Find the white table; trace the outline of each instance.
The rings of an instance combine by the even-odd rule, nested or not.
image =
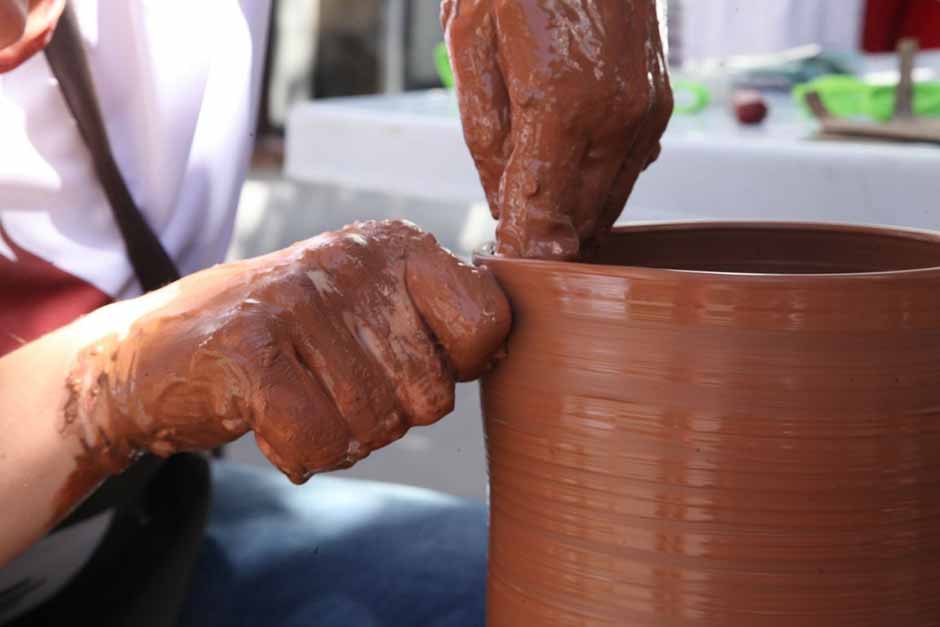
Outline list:
[[[661,159],[642,176],[623,216],[628,220],[711,219],[818,220],[900,225],[940,229],[940,147],[924,145],[814,141],[815,123],[802,115],[788,97],[771,99],[772,114],[766,124],[755,128],[740,128],[724,108],[715,106],[698,116],[675,115],[665,136]],[[453,94],[445,91],[428,91],[389,96],[363,97],[303,103],[293,108],[287,126],[286,176],[298,181],[333,184],[441,200],[479,202],[484,196],[463,139]],[[872,57],[865,62],[871,71],[889,68],[894,60]],[[921,56],[923,67],[940,69],[940,53]],[[479,212],[469,220],[484,220]]]

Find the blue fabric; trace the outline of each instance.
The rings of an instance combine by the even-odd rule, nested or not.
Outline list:
[[[486,512],[480,504],[410,487],[316,476],[306,485],[299,488],[272,470],[216,462],[213,471],[213,499],[207,536],[194,574],[191,593],[181,617],[180,627],[264,626],[279,627],[483,627],[486,562]]]

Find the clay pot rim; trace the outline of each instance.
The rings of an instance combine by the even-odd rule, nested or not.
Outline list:
[[[496,255],[493,251],[495,243],[489,242],[477,248],[473,254],[474,265],[483,266],[492,263],[530,268],[548,272],[556,271],[593,270],[594,274],[600,270],[605,274],[643,278],[660,279],[667,277],[711,278],[726,281],[762,281],[771,282],[797,279],[801,281],[858,281],[907,278],[940,278],[940,265],[905,269],[862,272],[814,273],[754,273],[680,269],[622,265],[596,264],[579,262],[513,258]],[[726,221],[690,220],[686,221],[661,221],[636,223],[614,227],[613,233],[625,233],[641,231],[665,231],[739,229],[815,230],[821,232],[833,232],[902,238],[934,243],[940,248],[940,232],[909,227],[851,224],[832,222],[755,221]]]

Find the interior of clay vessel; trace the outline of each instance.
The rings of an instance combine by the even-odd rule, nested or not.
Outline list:
[[[940,239],[927,235],[882,229],[796,225],[739,225],[691,224],[617,229],[605,246],[590,259],[589,263],[609,265],[646,267],[693,271],[770,274],[834,274],[880,272],[940,267]]]

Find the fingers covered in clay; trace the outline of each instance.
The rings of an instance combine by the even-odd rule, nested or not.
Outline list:
[[[672,109],[672,98],[662,50],[655,0],[576,2],[542,0],[445,2],[442,13],[455,73],[465,138],[478,168],[493,214],[498,217],[497,252],[509,256],[570,260],[579,256],[585,244],[604,232],[619,216],[638,175],[658,155],[658,143]]]
[[[442,25],[445,32],[452,64],[461,114],[464,119],[464,136],[479,173],[494,218],[498,218],[498,197],[503,176],[511,151],[509,97],[498,59],[498,28],[488,0],[446,0],[442,5]]]
[[[349,426],[337,409],[331,397],[323,388],[317,376],[305,366],[294,351],[285,346],[276,356],[262,375],[264,379],[251,409],[252,425],[259,448],[266,457],[295,483],[301,483],[307,480],[313,472],[347,467],[360,458],[355,450],[350,451],[350,443],[354,441]]]
[[[117,470],[143,449],[167,456],[175,451],[214,448],[252,430],[263,453],[292,480],[300,483],[316,472],[346,467],[404,435],[411,426],[431,424],[453,410],[455,381],[476,378],[486,367],[509,333],[510,311],[504,296],[488,272],[462,263],[416,227],[399,221],[356,224],[264,257],[218,267],[193,275],[163,290],[165,303],[136,321],[124,336],[111,338],[109,348],[87,353],[76,371],[88,372],[74,388],[77,399],[71,422],[96,437],[86,439],[88,449],[99,448]]]

